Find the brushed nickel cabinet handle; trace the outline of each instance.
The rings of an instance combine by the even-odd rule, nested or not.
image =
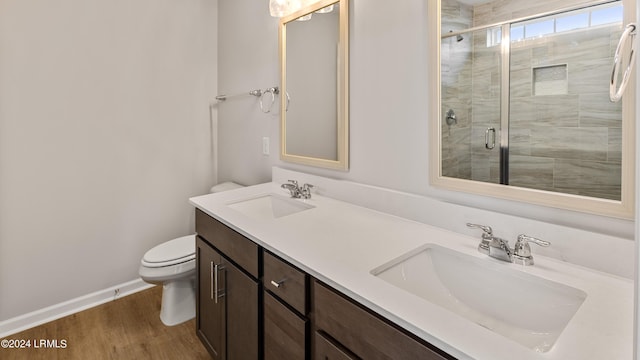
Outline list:
[[[218,278],[219,269],[219,265],[217,264],[215,264],[214,269],[214,277],[215,281],[214,294],[214,300],[216,304],[218,303],[219,293],[218,284],[219,276]]]
[[[214,279],[214,265],[213,261],[211,261],[210,266],[210,277],[211,289],[211,293],[210,297],[212,301],[214,298],[214,289],[216,285],[215,286]]]

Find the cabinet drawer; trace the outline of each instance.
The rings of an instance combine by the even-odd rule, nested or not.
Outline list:
[[[316,331],[314,340],[315,342],[315,348],[314,359],[321,360],[360,360],[356,356],[351,354],[348,350],[342,348],[340,345],[336,344],[331,340],[327,338],[322,334]]]
[[[306,359],[307,337],[307,320],[300,317],[284,305],[269,293],[265,292],[264,299],[264,351],[266,360],[290,360]]]
[[[196,230],[197,234],[234,261],[255,278],[259,278],[258,266],[259,246],[253,242],[205,213],[199,209],[196,209]]]
[[[430,348],[424,343],[401,330],[379,316],[367,310],[322,284],[316,281],[314,285],[313,311],[316,320],[315,325],[317,329],[325,332],[360,358],[367,359],[389,359],[398,360],[402,359],[411,360],[417,359],[432,360],[454,359],[439,350]]]
[[[294,267],[271,254],[265,251],[264,254],[264,265],[263,280],[265,288],[284,301],[303,315],[307,315],[307,303],[306,299],[307,279],[307,275]]]

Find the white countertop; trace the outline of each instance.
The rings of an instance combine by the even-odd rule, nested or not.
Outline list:
[[[371,275],[371,270],[426,243],[437,244],[488,261],[498,261],[477,252],[479,239],[445,230],[314,194],[310,200],[300,200],[315,206],[314,208],[272,220],[257,220],[230,208],[227,204],[270,193],[289,194],[274,182],[234,190],[191,198],[191,204],[318,279],[328,284],[409,331],[456,357],[463,359],[482,359],[493,360],[510,359],[604,360],[631,359],[633,352],[633,281],[537,255],[535,266],[525,267],[504,263],[521,271],[579,289],[587,293],[587,298],[562,333],[551,350],[545,353],[538,353],[515,342]],[[603,244],[603,256],[607,255]]]

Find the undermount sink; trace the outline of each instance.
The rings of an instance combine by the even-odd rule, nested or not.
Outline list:
[[[511,339],[537,352],[548,352],[564,329],[588,295],[581,290],[509,268],[510,264],[499,264],[490,259],[477,258],[434,244],[427,244],[380,266],[371,271],[373,275],[409,292],[457,314],[496,333]]]
[[[229,203],[228,206],[233,209],[246,215],[257,219],[270,220],[282,217],[313,208],[313,205],[306,203],[301,200],[289,198],[275,194],[266,194]]]

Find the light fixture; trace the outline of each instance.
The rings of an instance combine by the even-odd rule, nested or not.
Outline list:
[[[310,14],[307,14],[296,19],[296,21],[307,21],[311,19],[312,17],[312,13],[308,13]]]
[[[303,7],[318,0],[269,0],[269,5],[270,15],[273,17],[283,17],[293,13],[297,11]]]
[[[334,5],[332,4],[316,11],[316,13],[322,14],[329,13],[333,11]]]
[[[282,17],[286,15],[290,12],[290,1],[288,0],[270,0],[269,4],[269,8],[270,14],[273,17]]]

